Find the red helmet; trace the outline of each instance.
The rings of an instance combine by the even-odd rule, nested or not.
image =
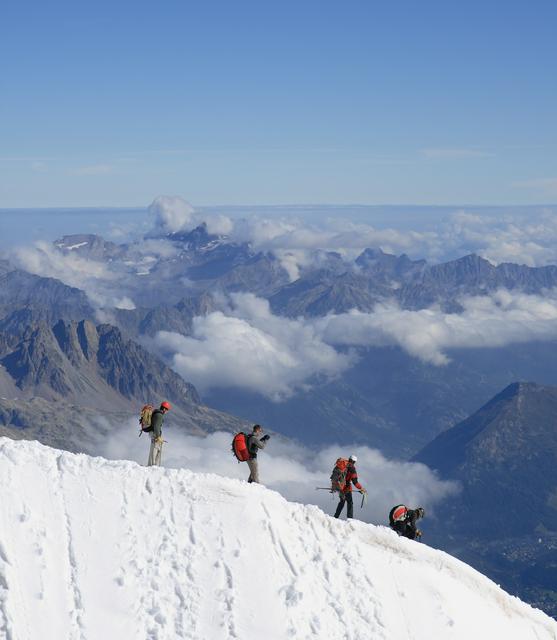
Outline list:
[[[160,406],[161,409],[171,410],[171,406],[169,402],[167,401],[163,401]]]

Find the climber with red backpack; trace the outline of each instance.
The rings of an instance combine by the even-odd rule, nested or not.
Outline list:
[[[262,428],[259,424],[255,424],[250,435],[242,432],[235,435],[232,444],[232,450],[239,462],[247,462],[250,470],[250,474],[248,479],[248,483],[259,483],[259,477],[257,455],[258,450],[264,449],[270,437],[268,434],[261,436]]]
[[[353,518],[353,509],[352,484],[362,493],[365,499],[367,492],[358,481],[358,477],[355,465],[357,458],[355,455],[351,455],[348,460],[341,458],[338,459],[331,475],[331,491],[334,492],[338,491],[340,500],[334,515],[335,519],[339,517],[346,503],[347,506],[347,518]]]
[[[421,538],[422,533],[416,526],[416,521],[423,518],[425,514],[423,507],[418,507],[415,509],[408,509],[404,504],[400,504],[393,507],[389,514],[389,524],[392,529],[397,532],[399,536],[405,537],[413,540]]]
[[[162,453],[162,448],[164,441],[162,437],[162,427],[165,415],[171,408],[169,401],[163,401],[158,409],[153,409],[152,405],[147,404],[142,408],[139,420],[140,428],[140,436],[144,433],[150,433],[151,437],[151,444],[147,466],[160,466]]]

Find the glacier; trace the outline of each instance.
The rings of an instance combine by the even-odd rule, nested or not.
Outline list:
[[[0,483],[4,489],[0,514],[0,637],[9,640],[303,640],[479,640],[501,636],[508,640],[556,640],[557,622],[509,594],[469,566],[425,544],[399,538],[386,527],[334,519],[315,506],[290,503],[278,493],[240,480],[182,469],[146,468],[130,461],[114,461],[55,450],[37,443],[0,438]]]

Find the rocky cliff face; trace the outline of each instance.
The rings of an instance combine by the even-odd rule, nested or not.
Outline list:
[[[106,324],[97,326],[86,320],[71,322],[60,320],[52,327],[43,323],[28,329],[21,340],[11,352],[4,356],[0,362],[18,387],[28,395],[71,398],[77,402],[97,407],[100,397],[117,402],[117,406],[124,407],[131,401],[136,402],[165,398],[182,407],[200,404],[196,389],[138,344],[124,337],[119,329]]]
[[[4,318],[14,312],[24,308],[28,308],[40,313],[52,323],[61,318],[73,319],[94,318],[94,311],[83,291],[66,285],[53,278],[46,278],[28,273],[22,270],[9,268],[3,274],[0,270],[0,318]]]
[[[159,396],[174,398],[177,403],[190,405],[200,403],[200,399],[194,387],[185,381],[159,359],[148,352],[137,343],[126,339],[118,329],[110,325],[100,325],[96,328],[98,343],[96,358],[100,374],[107,383],[125,397],[132,398]]]

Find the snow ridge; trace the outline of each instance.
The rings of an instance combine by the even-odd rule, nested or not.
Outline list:
[[[391,530],[354,521],[336,521],[314,506],[289,503],[277,493],[233,479],[181,470],[147,469],[131,462],[113,461],[62,452],[34,443],[0,438],[0,479],[5,489],[0,517],[0,637],[10,640],[99,640],[113,637],[122,640],[284,640],[291,638],[310,640],[418,640],[504,637],[508,640],[556,640],[557,622],[506,593],[485,577],[446,554],[396,536]]]

